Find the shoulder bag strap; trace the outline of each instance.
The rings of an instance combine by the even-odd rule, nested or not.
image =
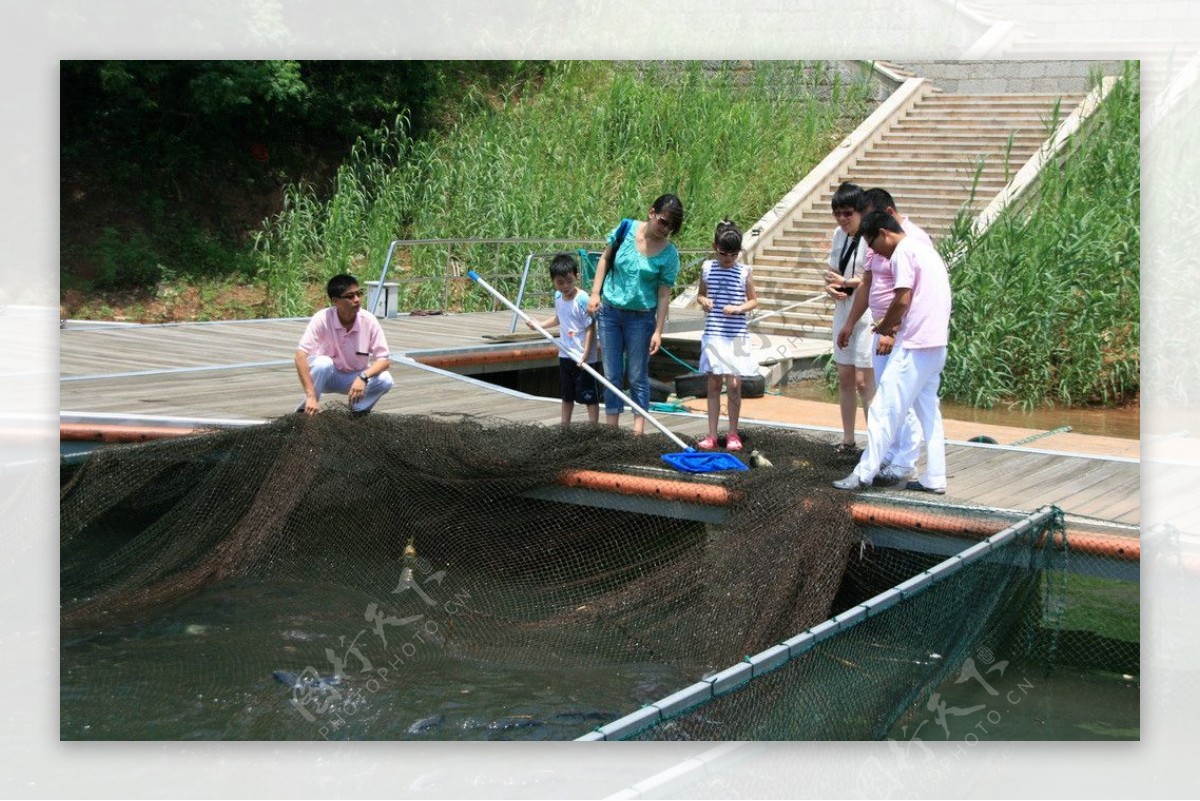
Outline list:
[[[857,252],[860,240],[860,236],[856,235],[846,242],[843,248],[839,263],[839,271],[844,278],[850,278],[854,276],[854,271],[852,266],[850,275],[845,274],[848,264],[852,264],[854,257]]]
[[[615,256],[617,251],[623,242],[627,234],[632,221],[628,218],[623,218],[617,228],[613,244],[606,247],[606,251],[608,255],[606,274],[611,273],[615,268]]]

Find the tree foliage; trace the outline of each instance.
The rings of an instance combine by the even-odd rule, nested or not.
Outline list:
[[[104,287],[153,283],[154,270],[100,270],[98,262],[119,263],[121,244],[135,245],[142,264],[148,254],[168,272],[208,274],[226,272],[243,257],[248,236],[268,214],[277,212],[282,186],[301,180],[327,193],[338,164],[356,140],[402,114],[411,121],[410,134],[417,137],[436,125],[439,111],[466,93],[466,86],[484,85],[539,67],[525,62],[343,61],[63,61],[60,68],[63,284],[85,278]]]

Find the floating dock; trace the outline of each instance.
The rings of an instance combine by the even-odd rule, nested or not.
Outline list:
[[[292,357],[308,318],[149,325],[67,325],[60,331],[60,416],[63,423],[98,421],[150,425],[197,419],[250,424],[292,412],[301,397]],[[555,425],[559,420],[559,400],[494,385],[473,375],[493,369],[523,369],[553,365],[555,357],[542,340],[527,342],[512,336],[513,315],[507,311],[458,314],[408,315],[380,319],[393,351],[392,374],[396,387],[379,402],[375,412],[387,414],[496,417],[515,422]],[[953,437],[988,433],[989,426],[947,423],[949,488],[945,499],[1006,509],[1033,510],[1047,504],[1125,536],[1136,536],[1140,521],[1140,462],[1136,441],[1060,434],[1019,447],[971,443]],[[840,430],[834,405],[768,397],[744,400],[742,417],[745,426],[771,425],[807,431],[832,439]],[[707,432],[702,400],[687,412],[659,414],[659,419],[680,436],[698,438]],[[698,312],[672,310],[666,344],[694,341],[703,319]],[[780,362],[828,347],[828,343],[789,341]],[[1021,429],[1006,429],[997,441],[1017,441]],[[900,496],[914,496],[904,491],[874,490]]]

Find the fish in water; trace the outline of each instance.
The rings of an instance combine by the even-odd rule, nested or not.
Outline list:
[[[421,734],[439,725],[444,721],[444,717],[439,713],[434,715],[420,719],[412,723],[407,729],[407,733],[412,734]]]
[[[602,723],[615,720],[621,716],[619,713],[598,711],[557,712],[552,718],[552,722],[556,724],[569,725],[578,725],[590,722]]]
[[[401,585],[411,585],[413,581],[413,566],[416,562],[417,554],[414,543],[414,538],[410,537],[407,542],[402,555],[404,566],[401,572]]]
[[[341,677],[337,675],[324,677],[314,672],[306,671],[298,675],[284,670],[275,670],[272,675],[276,680],[292,689],[304,689],[329,690],[341,684]]]
[[[543,721],[537,720],[527,715],[513,715],[492,722],[485,727],[490,730],[508,730],[524,728],[537,727],[544,725]]]
[[[773,465],[766,456],[757,450],[752,450],[750,454],[749,463],[752,468],[771,468]]]

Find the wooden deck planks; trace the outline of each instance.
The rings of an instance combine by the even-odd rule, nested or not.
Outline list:
[[[1057,490],[1061,497],[1060,506],[1084,515],[1106,519],[1118,519],[1110,515],[1116,505],[1124,506],[1124,499],[1131,495],[1140,498],[1140,478],[1137,471],[1118,471],[1098,469],[1090,477],[1090,481],[1067,485]],[[1125,519],[1120,522],[1138,522],[1138,519],[1129,519]]]
[[[60,370],[63,376],[100,375],[156,369],[164,370],[189,367],[212,366],[290,358],[305,325],[298,321],[272,321],[235,327],[230,325],[158,326],[71,331],[61,331]]]
[[[74,379],[60,383],[60,407],[63,411],[209,418],[268,419],[291,412],[302,397],[291,360],[306,320],[272,320],[225,323],[62,330],[60,341],[60,375]],[[1014,509],[1032,509],[1054,502],[1070,513],[1137,524],[1140,519],[1140,476],[1137,462],[949,443],[947,453],[950,488],[947,498]],[[560,412],[558,401],[515,395],[396,361],[391,370],[397,387],[380,401],[377,412],[424,415],[474,415],[547,425],[557,424]],[[399,317],[381,320],[394,354],[491,345],[512,326],[511,312]],[[703,412],[690,415],[664,414],[656,417],[685,439],[703,436],[707,427]],[[1172,501],[1191,509],[1198,505],[1187,486],[1180,486]],[[673,313],[673,324],[685,330],[695,327],[699,316]],[[545,309],[530,312],[536,318],[550,315]],[[828,436],[827,426],[817,426],[819,436]],[[1173,472],[1166,470],[1163,482],[1171,484]],[[676,447],[664,439],[664,452]],[[803,426],[816,420],[793,420]],[[158,370],[144,375],[117,375]],[[266,366],[237,366],[267,362]],[[582,408],[575,419],[585,419]]]
[[[954,493],[959,494],[967,494],[972,497],[992,490],[1002,481],[1011,481],[1042,463],[1044,458],[1039,454],[1022,451],[996,451],[993,458],[978,463],[973,467],[962,470],[956,470],[952,478]]]
[[[1148,508],[1154,517],[1145,521],[1146,525],[1153,525],[1165,520],[1195,519],[1196,514],[1200,514],[1200,493],[1195,492],[1195,471],[1193,467],[1161,462],[1148,461],[1143,465],[1148,489]]]
[[[1005,452],[998,449],[970,446],[960,446],[947,450],[947,472],[949,476],[959,477],[981,465],[989,464],[996,458],[996,454]]]
[[[992,479],[971,493],[972,499],[984,504],[1011,508],[1024,499],[1033,500],[1036,507],[1046,503],[1061,503],[1063,499],[1075,495],[1079,488],[1110,480],[1115,476],[1117,481],[1124,482],[1129,472],[1122,463],[1071,456],[1043,456],[1040,462],[1023,460],[1020,464],[1010,463],[1005,470],[993,472]]]

